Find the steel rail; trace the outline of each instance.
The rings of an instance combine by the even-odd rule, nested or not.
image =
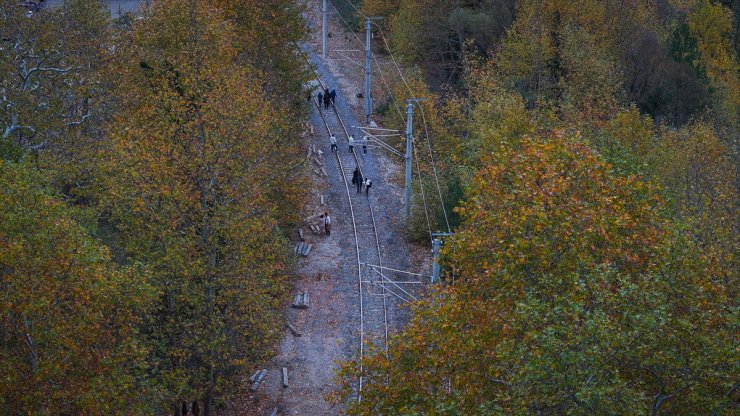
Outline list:
[[[357,263],[360,305],[360,375],[358,387],[358,401],[362,400],[364,347],[366,326],[364,317],[365,313],[365,303],[363,298],[366,291],[370,294],[369,290],[364,287],[363,283],[368,283],[362,277],[362,266],[367,263],[360,261],[360,248],[357,221],[348,182],[345,173],[344,166],[338,150],[335,155],[347,194],[352,222]],[[388,353],[388,320],[386,294],[388,290],[385,285],[381,285],[383,302],[384,345],[386,356]],[[378,262],[382,267],[382,257],[377,230],[377,226],[371,202],[368,197],[367,202],[372,223],[372,230],[378,255]],[[324,114],[321,110],[321,105],[314,97],[313,101],[330,136],[332,134],[332,130]],[[350,135],[335,105],[331,103],[332,109],[348,141]],[[299,48],[302,55],[313,72],[323,91],[327,90],[326,86],[319,75],[306,56]],[[361,164],[356,154],[353,150],[352,155],[360,174],[364,177]]]

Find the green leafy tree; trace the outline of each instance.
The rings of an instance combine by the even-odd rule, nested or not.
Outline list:
[[[378,350],[363,362],[363,401],[349,403],[349,414],[694,414],[698,413],[731,414],[738,368],[733,357],[736,315],[728,312],[727,294],[707,284],[701,261],[696,261],[694,249],[665,219],[663,205],[650,184],[637,177],[621,177],[577,140],[557,135],[540,140],[523,139],[513,152],[484,165],[470,186],[468,199],[460,210],[464,221],[447,252],[458,274],[457,284],[438,290],[430,299],[417,305],[411,325],[392,341],[389,356]],[[343,398],[351,397],[358,370],[352,362],[343,368]]]
[[[239,372],[247,365],[265,357],[280,331],[278,308],[286,285],[287,255],[276,218],[280,201],[271,198],[279,192],[272,188],[291,166],[289,160],[295,145],[276,107],[263,100],[262,74],[238,59],[237,33],[221,9],[196,1],[184,3],[172,0],[155,3],[146,18],[136,22],[131,33],[118,44],[120,113],[112,120],[110,148],[105,153],[103,206],[123,238],[126,254],[151,266],[161,296],[156,312],[149,317],[143,330],[154,343],[154,381],[161,386],[161,404],[178,408],[181,401],[204,398],[206,415],[212,414],[214,400],[224,400],[236,390]]]
[[[732,11],[721,4],[712,2],[708,0],[699,0],[697,5],[688,16],[688,25],[692,35],[696,37],[702,58],[702,63],[712,84],[715,88],[715,102],[716,116],[724,129],[729,129],[725,132],[727,145],[737,146],[737,137],[740,126],[740,110],[738,106],[740,99],[740,78],[738,74],[740,67],[738,60],[737,51],[732,45],[733,36],[739,36],[734,32]]]
[[[70,207],[50,191],[42,174],[27,164],[0,161],[0,266],[0,412],[11,415],[98,414],[146,413],[152,410],[146,400],[150,392],[143,381],[146,353],[137,330],[153,296],[147,275],[136,267],[122,267],[112,263],[108,249],[94,238],[84,225],[89,214]]]
[[[14,1],[3,0],[0,5],[0,87],[2,94],[0,101],[0,137],[4,140],[11,140],[27,149],[52,149],[57,152],[73,152],[69,143],[77,131],[96,117],[99,89],[95,82],[94,69],[100,67],[102,45],[106,38],[107,19],[101,2],[94,0],[76,0],[65,2],[63,7],[46,10],[30,18],[26,16],[25,10]]]

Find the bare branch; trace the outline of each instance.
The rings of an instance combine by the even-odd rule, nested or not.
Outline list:
[[[76,121],[71,121],[64,124],[68,127],[77,126],[81,125],[84,121],[92,115],[92,114],[89,110],[86,114],[82,115],[80,119]]]

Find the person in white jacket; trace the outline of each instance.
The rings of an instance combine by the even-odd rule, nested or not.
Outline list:
[[[336,153],[337,149],[337,141],[336,137],[332,134],[330,137],[331,151],[332,153]]]
[[[325,233],[328,237],[330,234],[331,224],[331,220],[329,215],[328,212],[325,212],[323,218],[324,216],[324,221]]]

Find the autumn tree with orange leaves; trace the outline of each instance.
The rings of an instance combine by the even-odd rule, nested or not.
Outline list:
[[[469,197],[460,210],[464,222],[446,251],[457,274],[456,284],[436,290],[430,299],[417,305],[410,327],[391,341],[389,357],[379,350],[363,362],[363,401],[349,401],[349,414],[623,414],[639,412],[649,414],[731,414],[738,367],[734,356],[733,329],[738,321],[723,308],[727,295],[707,284],[702,263],[694,248],[668,220],[664,206],[653,185],[636,176],[621,176],[577,138],[559,135],[537,139],[525,138],[509,152],[485,164],[469,187]],[[353,397],[358,369],[353,362],[343,368],[343,398]]]
[[[0,258],[0,408],[4,414],[113,414],[126,407],[133,413],[144,412],[147,406],[130,398],[146,391],[139,382],[145,366],[147,350],[136,332],[155,297],[148,275],[140,263],[122,267],[112,261],[110,251],[90,232],[91,212],[71,207],[63,201],[40,172],[29,164],[0,160]]]
[[[296,153],[296,143],[287,132],[287,121],[269,101],[263,101],[262,73],[237,59],[236,32],[221,10],[201,2],[160,1],[154,4],[147,18],[135,23],[117,55],[121,68],[118,90],[123,106],[111,126],[111,147],[100,157],[105,157],[105,196],[101,202],[126,241],[125,249],[131,257],[145,262],[155,271],[154,282],[160,293],[157,311],[146,322],[143,331],[154,344],[153,375],[162,388],[162,398],[178,409],[180,401],[203,400],[205,415],[211,415],[215,398],[222,400],[235,391],[238,381],[236,376],[246,365],[266,356],[279,331],[279,308],[286,285],[287,257],[286,245],[277,228],[278,201],[272,197],[281,193],[275,184],[284,183],[283,193],[292,186],[285,179],[291,168],[287,160]]]
[[[246,370],[267,357],[281,333],[281,310],[291,268],[284,228],[296,220],[303,197],[294,178],[305,173],[294,132],[305,114],[303,87],[305,62],[294,46],[306,34],[299,7],[289,2],[156,1],[134,18],[130,14],[110,21],[106,5],[96,0],[74,0],[30,14],[16,2],[2,0],[0,10],[0,109],[0,179],[4,192],[0,198],[0,289],[2,299],[0,328],[0,414],[163,414],[181,411],[183,401],[198,401],[207,416],[234,396]]]

